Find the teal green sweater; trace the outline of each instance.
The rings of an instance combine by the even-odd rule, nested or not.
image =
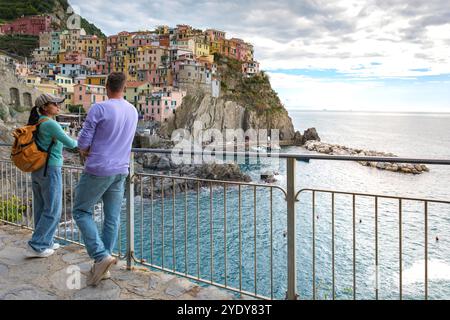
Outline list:
[[[53,139],[55,139],[55,142],[52,148],[49,160],[49,166],[62,166],[64,159],[62,154],[63,146],[69,149],[73,149],[77,147],[77,141],[68,136],[64,131],[59,123],[52,119],[46,116],[41,116],[40,119],[46,118],[49,119],[40,125],[39,128],[37,138],[37,143],[43,150],[47,151]]]

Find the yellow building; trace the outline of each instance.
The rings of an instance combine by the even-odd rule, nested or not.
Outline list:
[[[66,99],[65,102],[64,102],[66,106],[69,105],[74,105],[74,93],[66,92],[64,95]]]
[[[134,34],[132,33],[126,32],[122,32],[118,34],[117,45],[117,49],[120,50],[126,50],[131,46],[133,45],[133,38]]]
[[[95,36],[82,36],[77,42],[77,51],[84,53],[86,57],[95,59],[99,60],[105,58],[106,46],[106,39],[98,37],[94,35]]]
[[[41,77],[36,75],[30,74],[28,75],[27,75],[25,79],[27,84],[32,85],[36,85],[41,83]]]
[[[124,99],[136,106],[137,106],[140,94],[141,95],[145,95],[150,94],[153,88],[153,87],[150,82],[144,82],[130,81],[126,83],[126,86]]]
[[[220,40],[215,40],[210,42],[210,54],[219,53],[223,52],[222,51],[222,41]]]
[[[211,55],[210,54],[210,45],[206,43],[202,42],[195,42],[195,49],[194,53],[196,57],[207,56]]]
[[[127,75],[127,80],[130,81],[135,81],[137,80],[138,60],[138,56],[137,54],[138,52],[136,47],[129,47],[126,53],[125,58],[125,72]]]
[[[62,88],[59,86],[55,84],[49,83],[38,83],[40,84],[35,84],[35,88],[39,90],[40,92],[55,95],[60,95],[62,91]]]
[[[107,75],[87,75],[86,78],[86,82],[84,83],[91,85],[104,86],[106,85]]]
[[[180,49],[187,50],[193,53],[195,53],[196,47],[196,43],[194,39],[192,38],[188,38],[186,39],[178,40],[177,43],[177,47]]]
[[[74,85],[73,78],[66,76],[61,75],[57,75],[56,74],[55,79],[56,84],[62,88],[62,93],[73,93],[74,91]]]

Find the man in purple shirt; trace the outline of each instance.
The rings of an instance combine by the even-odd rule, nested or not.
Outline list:
[[[138,121],[138,115],[135,107],[123,99],[126,78],[123,73],[111,73],[108,78],[106,87],[109,100],[92,105],[78,139],[78,146],[82,157],[86,159],[84,171],[76,188],[74,201],[73,216],[81,232],[89,256],[95,261],[87,280],[87,284],[95,286],[102,280],[109,277],[109,268],[117,261],[111,255],[117,239],[122,203],[124,196],[124,183],[129,172],[129,166],[132,144]],[[102,235],[100,235],[93,217],[94,205],[102,199],[105,216]]]

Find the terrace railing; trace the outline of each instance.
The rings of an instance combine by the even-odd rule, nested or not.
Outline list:
[[[396,246],[397,268],[391,263],[388,270],[398,276],[398,298],[411,297],[410,293],[404,293],[404,243],[412,238],[405,233],[405,226],[412,224],[424,232],[420,242],[415,233],[416,245],[423,254],[423,294],[420,298],[429,299],[429,213],[432,206],[440,206],[441,213],[450,209],[450,201],[389,195],[314,189],[297,190],[297,161],[360,161],[423,164],[449,166],[450,160],[339,156],[277,153],[276,156],[286,161],[286,187],[270,184],[203,179],[192,177],[136,172],[133,159],[130,168],[118,241],[115,254],[126,261],[129,269],[138,264],[229,290],[241,295],[264,299],[297,299],[380,298],[380,237],[384,236],[383,245],[391,248]],[[0,160],[0,221],[33,230],[34,225],[31,175],[20,172],[9,160]],[[81,235],[71,216],[75,188],[83,169],[79,167],[63,166],[63,205],[61,222],[56,237],[65,241],[82,245]],[[380,228],[380,216],[387,212],[396,216],[395,238],[389,238]],[[357,232],[357,214],[360,202],[371,203],[363,217],[373,223],[372,229]],[[325,208],[329,214],[330,231],[317,230],[318,212]],[[273,157],[270,153],[213,153],[212,156],[240,156],[254,158]],[[323,297],[323,284],[318,281],[318,272],[330,268],[329,291]],[[407,220],[406,208],[414,202],[416,213],[422,215],[421,222]],[[172,150],[133,149],[133,155],[145,153],[156,154],[171,154]],[[95,209],[94,217],[101,229],[104,214],[100,202]],[[345,275],[352,278],[348,288],[338,287],[336,278]],[[317,251],[317,241],[325,239],[330,242],[320,249],[326,253]],[[366,264],[358,276],[358,258]],[[368,276],[375,277],[369,289],[366,281]],[[308,212],[311,219],[305,224],[306,214],[297,210]],[[368,247],[358,250],[358,241]],[[338,235],[340,229],[344,230],[345,235]],[[374,295],[367,295],[372,287]],[[310,289],[302,290],[306,283]],[[298,289],[306,294],[299,296]],[[369,250],[371,262],[367,262]],[[200,154],[192,151],[191,156]],[[324,257],[331,258],[323,263]],[[359,288],[365,295],[359,295]],[[367,255],[361,259],[360,253]]]

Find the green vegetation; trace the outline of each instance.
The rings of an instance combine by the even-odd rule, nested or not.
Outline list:
[[[82,16],[81,21],[81,27],[85,29],[87,35],[96,35],[99,37],[106,38],[106,35],[98,28],[93,24],[89,22],[85,19]]]
[[[31,57],[32,52],[35,48],[39,47],[39,38],[35,36],[23,35],[5,35],[0,37],[0,49],[19,56],[26,57]]]
[[[22,0],[18,1],[4,0],[0,0],[0,19],[7,21],[13,20],[18,18],[22,16],[22,15],[26,16],[43,14],[48,13],[52,13],[54,8],[58,2],[66,10],[69,5],[67,0]]]
[[[17,223],[22,221],[23,216],[26,212],[27,206],[23,204],[23,200],[15,196],[10,199],[6,199],[0,198],[0,216],[3,220],[14,223]]]
[[[66,108],[70,111],[68,112],[73,113],[77,114],[79,113],[81,114],[85,114],[85,111],[82,105],[66,105]]]
[[[269,78],[264,72],[249,78],[242,76],[242,63],[238,60],[226,57],[216,53],[214,56],[214,60],[218,67],[221,77],[221,90],[226,99],[238,102],[244,106],[249,110],[256,110],[258,114],[264,114],[268,116],[275,114],[284,110],[283,106],[276,92],[272,89]]]

